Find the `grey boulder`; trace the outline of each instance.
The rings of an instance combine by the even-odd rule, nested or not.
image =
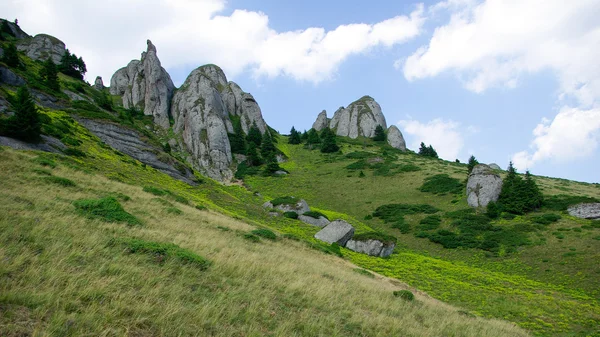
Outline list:
[[[385,129],[387,129],[386,121],[379,105],[372,97],[365,96],[352,103],[346,108],[341,108],[336,111],[330,122],[329,128],[334,129],[337,136],[346,136],[354,139],[361,136],[370,138],[374,136],[376,127],[380,125]]]
[[[263,204],[263,207],[268,208],[273,208],[283,212],[295,212],[299,214],[303,214],[306,212],[310,211],[310,207],[304,199],[299,199],[299,201],[295,204],[291,205],[287,204],[282,204],[275,206],[270,202]]]
[[[343,247],[352,237],[355,231],[354,227],[345,221],[341,220],[335,220],[328,225],[320,231],[315,234],[314,237],[319,240],[331,244],[336,243]]]
[[[104,86],[103,81],[101,76],[97,76],[95,80],[94,87],[96,89],[100,91],[104,89]]]
[[[43,135],[40,137],[42,138],[40,143],[29,143],[19,140],[7,137],[0,136],[0,145],[4,146],[8,146],[14,149],[19,150],[34,150],[48,152],[59,153],[67,148],[62,142],[55,138]]]
[[[468,178],[466,193],[467,193],[467,201],[469,206],[474,207],[486,207],[490,201],[496,202],[502,189],[502,180],[499,175],[495,174],[491,168],[484,164],[479,164],[474,167]]]
[[[393,125],[388,128],[387,135],[387,141],[389,145],[393,147],[402,151],[406,151],[406,144],[403,136],[399,129],[394,125]]]
[[[23,79],[8,68],[3,66],[0,66],[0,83],[4,83],[13,86],[20,86],[25,85],[26,82]]]
[[[573,206],[568,208],[568,213],[572,216],[585,219],[600,219],[600,203],[585,203]]]
[[[363,241],[359,241],[350,239],[346,244],[346,248],[354,251],[372,256],[386,257],[390,255],[395,247],[395,243],[384,243],[378,240],[371,239]]]
[[[322,216],[319,216],[319,218],[315,218],[310,216],[303,215],[299,215],[298,220],[299,220],[310,225],[316,226],[322,228],[330,224],[330,221],[326,218]]]
[[[30,39],[24,40],[17,45],[17,49],[24,52],[29,57],[34,60],[46,61],[50,57],[55,64],[60,64],[62,58],[66,52],[66,48],[64,42],[52,36],[45,34],[39,34]]]

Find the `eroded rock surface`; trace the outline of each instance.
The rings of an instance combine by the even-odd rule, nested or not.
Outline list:
[[[337,136],[346,136],[352,138],[356,138],[359,136],[369,137],[370,138],[374,136],[377,125],[381,125],[385,129],[387,129],[386,121],[379,105],[374,99],[368,96],[365,96],[360,99],[352,103],[346,108],[341,108],[337,110],[330,122],[329,128],[334,129]]]
[[[6,67],[2,66],[0,66],[0,83],[4,83],[9,85],[12,86],[20,86],[25,85],[26,82],[20,76],[16,74],[10,69]]]
[[[299,215],[298,220],[311,225],[323,228],[330,224],[330,221],[326,218],[322,216],[318,217],[320,218],[316,218],[309,216],[303,215]]]
[[[489,202],[496,202],[502,189],[502,180],[499,175],[495,174],[489,166],[483,164],[479,164],[474,167],[468,179],[467,186],[467,201],[470,207],[486,207]]]
[[[579,205],[568,207],[568,213],[572,216],[585,219],[600,219],[600,203],[584,203]]]
[[[402,134],[398,128],[394,125],[393,125],[388,128],[387,135],[387,141],[389,145],[393,147],[402,151],[406,151],[406,145],[405,140]]]
[[[54,63],[58,65],[65,53],[66,49],[64,42],[52,36],[45,34],[39,34],[30,39],[25,39],[17,45],[17,49],[24,52],[29,57],[34,60],[46,61],[50,57]]]
[[[354,251],[372,256],[386,257],[390,255],[393,251],[395,247],[395,243],[384,243],[378,240],[371,239],[363,241],[354,240],[350,239],[346,244],[346,248]]]
[[[352,237],[354,233],[354,227],[345,221],[341,220],[335,220],[313,236],[317,239],[329,243],[329,244],[336,243],[343,247]]]
[[[326,110],[323,110],[318,116],[315,122],[313,123],[312,128],[316,130],[316,131],[320,131],[328,127],[329,127],[330,120],[327,117],[327,115]]]

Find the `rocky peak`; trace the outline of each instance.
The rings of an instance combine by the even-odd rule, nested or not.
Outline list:
[[[9,21],[4,19],[0,19],[0,24],[2,24],[5,20],[13,36],[17,39],[26,39],[32,37],[26,33],[14,22]]]
[[[99,90],[103,90],[104,88],[104,86],[103,81],[101,76],[97,76],[95,80],[94,87],[95,89]]]
[[[34,60],[46,61],[50,57],[55,64],[59,64],[66,51],[65,43],[55,37],[45,34],[39,34],[30,39],[24,39],[17,45],[17,49],[24,52],[29,57]]]
[[[335,130],[336,135],[341,136],[346,136],[352,138],[356,138],[360,136],[367,137],[374,137],[375,129],[380,124],[383,128],[387,128],[386,120],[378,103],[371,96],[364,96],[349,105],[345,108],[341,107],[334,114],[333,118],[329,121],[327,120],[326,113],[322,112],[312,126],[322,129],[327,126]]]
[[[316,130],[316,131],[320,131],[324,129],[329,126],[330,121],[327,117],[327,115],[326,110],[323,110],[318,116],[315,122],[313,123],[312,128]]]

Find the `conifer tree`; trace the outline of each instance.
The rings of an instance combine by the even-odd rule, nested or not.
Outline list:
[[[324,128],[321,134],[321,146],[320,151],[323,153],[331,153],[339,151],[339,147],[336,142],[336,137],[332,130],[329,128]]]
[[[40,140],[41,128],[41,120],[34,102],[26,86],[21,86],[18,90],[13,105],[15,115],[4,121],[1,132],[6,135],[29,142],[36,142]]]
[[[246,139],[248,143],[253,142],[258,148],[261,144],[262,140],[262,136],[259,129],[258,128],[255,123],[250,127]]]
[[[277,161],[276,158],[276,149],[272,138],[268,132],[265,132],[265,133],[262,138],[261,147],[261,156],[266,163],[272,163]]]
[[[288,140],[288,143],[291,144],[300,144],[301,142],[301,136],[299,132],[292,126],[292,128],[290,132],[290,136]]]
[[[14,44],[10,43],[4,50],[4,54],[2,58],[2,61],[11,67],[20,67],[21,65],[17,50]]]
[[[248,142],[247,153],[246,152],[247,158],[246,163],[247,161],[248,166],[259,166],[263,163],[258,153],[257,149],[257,145],[253,142]]]
[[[373,139],[375,141],[385,141],[386,139],[386,135],[384,130],[382,126],[381,125],[377,125],[375,129],[375,133]]]
[[[77,79],[83,80],[85,74],[87,70],[85,63],[81,57],[78,58],[75,54],[71,54],[67,48],[63,56],[62,56],[60,64],[57,69],[64,74]]]
[[[308,131],[307,136],[307,140],[306,142],[309,148],[312,149],[317,145],[320,143],[320,139],[319,135],[315,129],[313,128],[312,128]]]
[[[233,134],[228,134],[229,139],[232,153],[241,154],[246,154],[246,141],[240,121],[238,120],[233,122],[234,132]]]
[[[468,167],[468,174],[470,174],[475,166],[479,164],[479,163],[475,157],[474,155],[471,155],[469,159],[467,167]]]
[[[59,91],[60,87],[58,79],[58,71],[56,66],[50,57],[43,63],[43,67],[40,71],[40,76],[45,85],[51,89],[55,91]]]

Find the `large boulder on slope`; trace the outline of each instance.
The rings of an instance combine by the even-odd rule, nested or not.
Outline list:
[[[387,135],[387,141],[389,145],[393,147],[402,151],[406,151],[406,144],[403,136],[399,129],[394,125],[393,125],[388,128]]]
[[[341,108],[336,111],[329,124],[330,129],[334,129],[337,136],[346,136],[354,139],[361,136],[370,138],[374,136],[376,127],[380,125],[385,129],[387,129],[386,121],[379,105],[372,97],[365,96],[352,103],[346,108]]]
[[[335,242],[336,243],[343,247],[352,237],[355,231],[354,227],[345,221],[341,220],[335,220],[328,225],[320,231],[315,234],[314,237],[319,240],[331,244]]]
[[[468,178],[466,193],[467,193],[467,201],[470,207],[486,207],[489,202],[496,202],[502,189],[502,180],[499,175],[495,174],[489,166],[483,164],[479,164],[474,167]]]
[[[64,42],[52,36],[45,34],[39,34],[30,39],[23,40],[17,45],[17,49],[24,52],[29,57],[34,60],[44,61],[51,58],[54,63],[58,65],[66,52],[66,48]]]
[[[310,211],[310,208],[307,202],[303,199],[297,199],[297,201],[290,203],[284,203],[275,205],[274,206],[272,202],[268,202],[262,205],[266,208],[276,209],[283,212],[294,212],[300,215]]]
[[[386,257],[390,255],[393,251],[396,245],[395,243],[391,242],[387,242],[385,243],[379,240],[373,239],[362,240],[358,240],[350,239],[346,244],[346,248],[354,251],[372,256]]]
[[[319,216],[318,218],[315,218],[311,216],[304,215],[300,215],[299,214],[298,219],[299,220],[310,225],[323,228],[330,224],[329,220],[323,216]]]
[[[585,219],[600,219],[600,203],[585,203],[573,206],[568,208],[568,213],[572,216]]]

